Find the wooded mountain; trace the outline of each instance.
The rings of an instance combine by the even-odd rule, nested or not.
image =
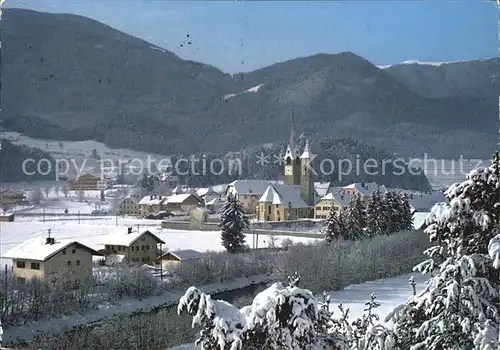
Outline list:
[[[33,137],[63,140],[94,140],[104,142],[111,146],[160,153],[216,152],[241,149],[287,138],[292,108],[296,118],[297,130],[316,140],[326,137],[351,137],[404,156],[421,155],[426,152],[435,157],[476,157],[489,156],[496,145],[497,115],[497,100],[489,95],[479,99],[481,89],[488,84],[483,75],[474,72],[482,70],[483,60],[462,67],[470,72],[455,73],[465,81],[471,76],[474,95],[468,99],[451,90],[449,80],[439,84],[412,74],[380,69],[361,57],[348,52],[333,55],[321,54],[280,63],[248,73],[230,75],[208,65],[181,59],[173,53],[84,17],[66,14],[53,14],[17,9],[6,9],[2,17],[3,105],[4,127]],[[492,72],[498,76],[500,67],[497,63]],[[429,73],[433,79],[440,81],[439,74]],[[437,87],[429,92],[428,85]]]
[[[15,145],[7,140],[0,140],[2,146],[0,152],[0,180],[3,182],[15,182],[44,180],[55,181],[55,168],[56,164],[54,159],[47,153],[39,149],[23,146]],[[23,171],[23,162],[28,159],[34,160],[26,163]],[[37,170],[37,164],[39,164],[39,171]],[[47,161],[40,162],[43,159]]]

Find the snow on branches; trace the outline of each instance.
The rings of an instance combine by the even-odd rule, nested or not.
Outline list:
[[[427,231],[431,241],[439,243],[424,253],[430,257],[413,269],[432,276],[423,291],[409,299],[407,303],[396,308],[385,320],[392,320],[400,348],[414,350],[420,349],[443,350],[498,349],[499,343],[498,330],[500,326],[500,283],[498,267],[500,263],[500,234],[493,238],[497,232],[499,185],[495,162],[492,167],[476,169],[469,174],[466,181],[451,186],[446,192],[446,203],[436,204],[426,219]]]

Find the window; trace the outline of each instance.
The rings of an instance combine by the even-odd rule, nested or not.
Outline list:
[[[118,251],[121,251],[122,249],[122,247],[120,246],[118,246]]]
[[[71,266],[71,261],[67,261],[67,266]]]
[[[21,277],[17,277],[17,282],[21,284],[24,284],[26,282],[26,278]]]
[[[111,250],[114,250],[115,249],[113,245],[111,245]]]
[[[72,249],[72,254],[75,254],[76,253],[76,249]]]
[[[145,236],[142,236],[141,239],[141,241],[145,241]]]
[[[66,250],[65,248],[62,252],[63,255],[66,255]]]
[[[16,267],[19,268],[25,268],[25,262],[23,261],[17,261],[16,263]]]
[[[147,244],[145,247],[145,251],[146,249],[148,251],[150,248],[149,244],[148,246]]]
[[[110,250],[110,246],[109,245],[105,245],[105,249],[108,250]]]
[[[143,244],[141,247],[141,251],[144,251],[145,250],[145,246]]]
[[[80,266],[80,260],[76,260],[76,265],[79,266]]]
[[[268,213],[271,214],[271,206],[269,206],[268,209]]]
[[[40,264],[37,262],[31,262],[31,269],[35,270],[39,270],[40,268]]]
[[[279,204],[276,204],[276,208],[279,208]]]

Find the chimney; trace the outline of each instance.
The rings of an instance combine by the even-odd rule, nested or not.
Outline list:
[[[55,243],[55,239],[54,238],[50,236],[51,232],[51,229],[48,229],[48,237],[46,239],[46,244],[49,245],[53,245]]]
[[[128,234],[131,234],[132,232],[133,227],[132,229],[132,227],[128,227]]]

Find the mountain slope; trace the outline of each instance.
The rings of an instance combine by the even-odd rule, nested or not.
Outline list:
[[[500,93],[500,57],[482,60],[444,63],[437,65],[413,63],[409,64],[399,64],[388,67],[386,71],[416,92],[424,96],[439,98],[444,97],[461,97],[485,99],[489,99],[497,97]]]
[[[451,93],[440,98],[425,96],[413,86],[351,53],[332,55],[317,55],[276,64],[253,72],[231,76],[211,66],[183,60],[174,54],[90,19],[74,15],[50,14],[18,9],[6,9],[3,16],[3,97],[4,127],[35,137],[70,140],[93,140],[105,142],[111,146],[163,153],[215,152],[241,149],[258,144],[284,139],[288,133],[288,126],[293,106],[298,130],[316,139],[333,136],[354,137],[405,156],[421,155],[425,151],[436,157],[457,156],[461,153],[468,157],[489,154],[496,143],[496,100],[464,99]]]

